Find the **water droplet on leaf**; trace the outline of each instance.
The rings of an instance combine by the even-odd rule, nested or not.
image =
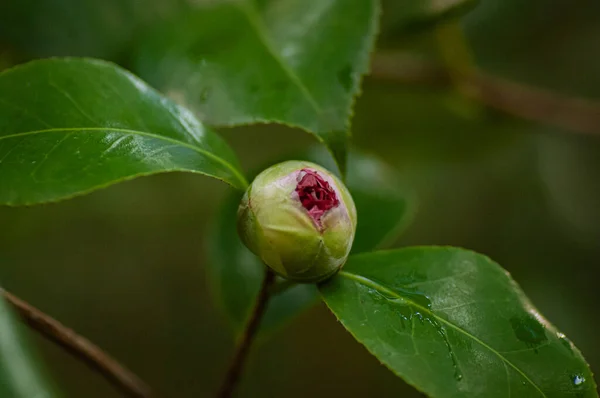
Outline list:
[[[416,318],[421,325],[428,324],[434,328],[443,341],[447,349],[454,371],[454,377],[457,381],[461,381],[463,377],[462,373],[458,365],[458,360],[451,345],[444,327],[431,313],[431,300],[425,295],[421,293],[407,290],[396,287],[394,290],[402,297],[395,296],[391,297],[378,292],[381,295],[386,299],[396,304],[395,308],[398,310],[403,330],[406,327],[405,322],[409,322]]]
[[[578,374],[574,374],[572,377],[572,382],[574,386],[579,387],[580,387],[585,383],[586,379],[582,375]]]
[[[530,314],[525,314],[527,315],[511,317],[510,322],[516,337],[521,341],[525,343],[528,347],[533,348],[537,354],[537,347],[548,340],[544,326],[533,316]]]

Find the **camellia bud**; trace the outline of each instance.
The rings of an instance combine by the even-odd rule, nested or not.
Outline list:
[[[355,233],[357,220],[355,205],[349,192],[342,182],[327,170],[313,163],[297,161],[287,161],[268,168],[258,175],[245,193],[238,210],[238,231],[244,244],[280,276],[299,282],[318,282],[335,274],[345,263],[351,248]]]

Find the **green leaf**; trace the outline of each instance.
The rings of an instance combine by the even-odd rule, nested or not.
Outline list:
[[[203,174],[220,179],[238,188],[244,188],[246,183],[233,152],[221,138],[207,129],[188,111],[161,96],[133,75],[110,63],[88,59],[50,59],[29,63],[0,73],[0,204],[23,205],[54,201],[89,192],[114,183],[143,175],[175,171],[184,171]]]
[[[298,127],[315,134],[320,141],[325,143],[343,170],[346,160],[346,151],[353,100],[359,89],[361,77],[367,70],[370,50],[374,47],[379,9],[378,0],[244,0],[225,2],[215,6],[202,8],[158,29],[144,41],[136,58],[137,73],[169,95],[199,113],[206,122],[213,125],[228,126],[261,122],[277,122]]]
[[[186,0],[70,0],[3,0],[0,4],[0,37],[18,51],[29,57],[70,56],[83,56],[113,59],[125,55],[128,47],[132,45],[140,30],[167,15],[183,11],[188,7]]]
[[[349,156],[348,187],[354,197],[359,219],[358,227],[353,249],[369,251],[395,238],[411,218],[414,205],[413,194],[406,188],[401,189],[393,185],[396,180],[393,170],[377,158],[352,151]],[[232,321],[235,329],[239,331],[243,326],[260,288],[265,268],[261,261],[241,243],[236,230],[236,213],[242,194],[238,192],[231,192],[224,202],[215,226],[211,230],[209,273],[215,299],[222,304],[224,311]],[[314,304],[317,298],[317,288],[313,285],[293,285],[272,298],[262,325],[262,332],[269,332],[276,329]],[[328,168],[334,165],[332,158],[323,149],[316,149],[298,158],[321,164]]]
[[[26,340],[22,336],[24,331],[21,324],[17,320],[8,304],[0,296],[0,397],[15,398],[52,398],[62,396],[57,393],[53,384],[47,380],[39,360],[29,349]]]
[[[433,397],[597,397],[596,387],[590,370],[580,352],[566,337],[540,315],[506,271],[485,256],[459,248],[416,247],[405,249],[352,256],[342,272],[319,287],[325,302],[346,328],[377,358],[399,376],[420,390]]]

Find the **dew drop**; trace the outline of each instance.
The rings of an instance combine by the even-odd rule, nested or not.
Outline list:
[[[450,342],[447,335],[445,328],[434,318],[427,317],[423,319],[436,329],[437,333],[441,336],[448,351],[449,356],[451,360],[454,371],[454,376],[455,380],[460,381],[464,378],[458,364],[458,360]]]
[[[431,300],[425,295],[421,293],[407,290],[396,287],[394,290],[398,292],[401,297],[396,296],[392,297],[380,293],[386,299],[396,304],[395,308],[397,309],[403,328],[405,328],[405,322],[410,322],[415,318],[423,325],[428,324],[434,328],[443,341],[447,349],[454,371],[454,376],[455,380],[460,381],[463,379],[463,375],[458,365],[458,360],[449,340],[445,329],[435,317],[431,316]],[[434,354],[434,350],[429,353]]]
[[[577,387],[581,387],[585,382],[586,380],[582,375],[578,374],[574,374],[572,377],[572,381],[573,385]]]
[[[527,315],[511,317],[510,321],[513,331],[518,339],[526,344],[527,347],[533,348],[537,354],[537,347],[541,345],[548,340],[544,326],[534,317],[529,314],[525,314]]]

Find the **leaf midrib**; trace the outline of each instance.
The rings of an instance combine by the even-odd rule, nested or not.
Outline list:
[[[169,137],[137,130],[106,127],[75,127],[71,128],[55,128],[38,130],[23,132],[0,136],[0,140],[47,133],[74,132],[92,132],[96,131],[113,132],[147,137],[172,143],[195,151],[218,162],[230,170],[242,185],[243,187],[247,187],[248,183],[243,175],[240,174],[234,166],[222,158],[210,152],[203,149],[179,140]]]
[[[519,368],[492,347],[459,326],[452,323],[434,313],[429,309],[418,304],[408,298],[402,296],[392,289],[378,282],[363,276],[346,271],[340,271],[338,275],[354,281],[376,290],[384,295],[388,295],[403,300],[423,313],[425,313],[458,332],[466,336],[479,344],[497,356],[505,363],[509,365],[534,387],[543,397],[547,398],[546,394]]]
[[[270,42],[266,30],[263,25],[261,18],[254,6],[248,2],[238,2],[238,8],[247,19],[250,26],[254,29],[256,34],[260,41],[267,51],[280,67],[284,73],[289,78],[305,97],[318,116],[322,114],[322,110],[320,105],[313,96],[302,80],[293,69],[292,70],[273,47]]]

